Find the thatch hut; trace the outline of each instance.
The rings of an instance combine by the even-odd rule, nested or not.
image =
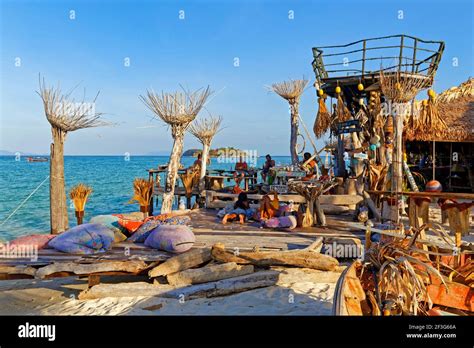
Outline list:
[[[436,96],[436,101],[439,115],[447,125],[446,129],[440,134],[436,134],[427,130],[421,134],[414,133],[407,137],[406,150],[409,162],[413,164],[416,171],[421,171],[428,180],[432,178],[431,167],[424,159],[435,159],[435,168],[436,179],[441,182],[445,190],[454,191],[474,191],[473,165],[474,159],[474,77],[457,86],[449,89]],[[420,107],[424,101],[417,101],[415,107]]]

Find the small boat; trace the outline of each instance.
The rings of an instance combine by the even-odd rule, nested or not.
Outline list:
[[[27,162],[47,162],[48,160],[48,158],[44,157],[28,157],[26,158]]]

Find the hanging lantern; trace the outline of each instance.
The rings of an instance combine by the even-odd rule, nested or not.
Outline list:
[[[359,91],[363,91],[364,89],[364,85],[361,83],[359,83],[357,87]]]
[[[341,93],[341,89],[338,85],[335,89],[335,91],[338,95],[339,94]]]
[[[324,94],[324,93],[323,89],[319,89],[318,92],[318,94],[321,98]]]

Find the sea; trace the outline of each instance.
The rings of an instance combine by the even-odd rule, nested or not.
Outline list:
[[[147,169],[157,168],[161,164],[165,164],[169,161],[169,156],[65,156],[65,177],[67,193],[75,184],[84,183],[92,187],[93,191],[88,200],[85,213],[85,221],[96,215],[138,211],[138,205],[129,203],[133,193],[132,183],[135,178],[148,178]],[[50,229],[49,196],[49,162],[27,162],[26,157],[0,156],[0,241],[8,241],[23,235],[49,233]],[[235,163],[222,163],[216,158],[212,158],[209,169],[234,169]],[[73,227],[76,223],[72,201],[68,198],[69,226]],[[288,156],[273,156],[277,166],[289,164],[292,159]],[[181,163],[187,168],[195,161],[195,157],[182,157]],[[255,167],[262,167],[265,161],[265,157],[258,157]]]

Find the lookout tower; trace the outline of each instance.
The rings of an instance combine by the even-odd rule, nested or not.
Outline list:
[[[394,35],[382,37],[365,39],[342,45],[324,46],[312,48],[314,59],[312,63],[316,78],[316,87],[324,90],[327,95],[334,97],[337,85],[341,88],[349,108],[352,100],[360,97],[360,92],[357,88],[359,84],[365,85],[364,92],[380,91],[380,70],[387,74],[401,73],[404,77],[425,80],[423,88],[428,88],[432,85],[434,76],[438,68],[445,45],[443,41],[429,41],[406,35]]]

